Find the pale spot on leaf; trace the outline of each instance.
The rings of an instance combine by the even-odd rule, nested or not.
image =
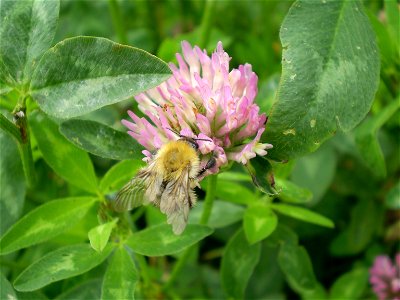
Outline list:
[[[296,132],[294,128],[290,128],[292,129],[288,129],[284,131],[283,132],[284,135],[290,135],[288,134],[295,135],[296,135]]]

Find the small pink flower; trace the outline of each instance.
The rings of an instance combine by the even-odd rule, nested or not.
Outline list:
[[[372,286],[373,290],[377,296],[379,300],[394,299],[400,299],[400,253],[398,253],[395,258],[395,263],[393,264],[389,257],[384,255],[375,257],[374,264],[370,270],[370,282]]]
[[[122,119],[123,124],[129,129],[128,133],[148,150],[143,151],[146,161],[151,160],[151,153],[158,149],[167,142],[178,138],[171,129],[185,136],[213,141],[198,141],[199,150],[202,155],[202,167],[212,155],[216,158],[216,166],[208,173],[217,173],[220,167],[226,165],[229,159],[245,164],[256,155],[265,156],[272,145],[259,142],[262,134],[265,129],[266,118],[265,114],[259,114],[259,108],[254,102],[257,92],[257,86],[258,78],[249,64],[241,65],[236,69],[229,71],[229,65],[230,57],[223,49],[221,41],[211,57],[197,46],[193,47],[187,42],[183,40],[182,45],[183,58],[178,52],[177,56],[178,66],[169,64],[174,76],[157,87],[136,96],[139,108],[148,118],[140,118],[130,111],[128,113],[133,122]]]

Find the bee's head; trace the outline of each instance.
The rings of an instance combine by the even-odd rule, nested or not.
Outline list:
[[[188,137],[180,135],[180,140],[187,142],[191,147],[197,151],[199,148],[199,147],[195,139]]]
[[[182,135],[175,131],[170,128],[166,128],[178,135],[180,138],[179,140],[185,141],[187,143],[194,149],[197,151],[199,149],[199,145],[198,145],[197,141],[203,141],[214,142],[210,139],[205,139],[193,138]]]

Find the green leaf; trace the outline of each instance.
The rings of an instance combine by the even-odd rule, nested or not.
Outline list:
[[[395,0],[386,0],[384,1],[385,5],[385,11],[389,29],[395,42],[398,47],[400,46],[400,30],[399,26],[400,22],[400,14],[398,4],[399,3]]]
[[[2,235],[19,217],[21,215],[25,197],[26,189],[24,175],[21,161],[15,141],[11,136],[0,130],[0,200],[0,235]]]
[[[0,253],[3,255],[50,239],[75,225],[78,221],[82,219],[97,199],[92,197],[74,197],[55,200],[44,204],[34,209],[24,216],[8,230],[0,240]]]
[[[112,230],[117,222],[119,220],[117,219],[113,220],[113,221],[97,226],[89,231],[88,236],[91,245],[93,249],[101,253],[106,246],[110,237]]]
[[[370,109],[379,81],[380,61],[374,33],[360,1],[334,0],[314,1],[298,0],[292,6],[281,27],[280,36],[283,49],[282,58],[282,75],[275,103],[270,114],[263,140],[275,146],[267,152],[270,158],[278,160],[287,160],[315,150],[338,129],[348,131],[355,127],[365,116]]]
[[[311,191],[307,189],[301,187],[297,185],[290,181],[278,178],[276,178],[276,183],[277,189],[281,191],[280,192],[278,197],[283,201],[291,203],[306,203],[311,201],[313,197],[313,195]]]
[[[138,169],[144,165],[144,162],[140,160],[125,160],[118,163],[111,167],[101,180],[99,186],[100,191],[105,194],[110,192],[119,190],[125,184],[137,173]]]
[[[33,76],[30,88],[32,95],[42,109],[50,115],[62,118],[68,118],[85,114],[107,105],[121,101],[148,89],[158,85],[170,76],[171,72],[166,64],[156,57],[142,50],[128,46],[118,44],[104,38],[90,37],[73,37],[60,42],[44,54]]]
[[[222,200],[239,204],[248,204],[255,201],[257,197],[254,192],[253,192],[248,188],[243,185],[236,182],[218,179],[218,187],[215,192],[216,198]],[[207,178],[201,182],[202,188],[207,191],[207,184],[208,178]]]
[[[329,219],[319,214],[304,208],[296,206],[283,204],[270,204],[270,207],[276,211],[287,216],[307,222],[330,228],[334,228],[334,223]]]
[[[16,294],[10,283],[2,273],[0,273],[0,299],[8,300],[12,300],[17,299]]]
[[[166,224],[160,224],[135,233],[125,242],[133,251],[142,255],[151,256],[161,256],[175,254],[198,242],[213,233],[213,230],[206,226],[194,224],[188,224],[182,235],[175,235],[172,231],[171,225]]]
[[[266,244],[272,247],[275,247],[283,243],[290,243],[296,245],[298,244],[298,237],[296,233],[290,228],[280,223],[279,222],[276,228],[273,232],[266,240]]]
[[[384,108],[384,109],[374,116],[367,119],[355,130],[355,141],[361,157],[363,161],[366,165],[377,177],[382,179],[386,177],[386,166],[384,157],[381,148],[377,139],[377,130],[384,125],[400,107],[400,98],[397,98]]]
[[[60,132],[70,141],[78,147],[86,151],[101,157],[118,160],[138,158],[138,159],[143,156],[141,152],[144,148],[136,142],[133,138],[126,133],[118,131],[106,125],[94,121],[73,119],[62,123],[60,127]]]
[[[290,243],[283,243],[280,248],[278,258],[278,262],[289,284],[292,289],[299,293],[303,293],[314,290],[317,286],[317,282],[314,274],[311,261],[307,252],[304,247],[300,246]]]
[[[246,237],[250,244],[253,244],[262,240],[267,237],[275,230],[278,223],[278,219],[276,215],[267,205],[262,203],[258,203],[247,208],[244,216],[243,223],[244,230]]]
[[[212,228],[221,228],[235,223],[242,219],[244,211],[244,207],[229,202],[219,201],[215,201],[212,208],[212,212],[208,221],[207,225]],[[193,223],[196,224],[200,222],[201,217],[203,210],[203,201],[197,203],[195,207],[191,211],[189,217],[189,223]]]
[[[257,156],[251,160],[245,165],[256,187],[264,193],[271,195],[275,195],[277,193],[274,187],[275,183],[271,164],[264,157]]]
[[[333,240],[330,246],[330,249],[333,255],[338,256],[354,255],[363,251],[371,241],[378,228],[381,228],[381,224],[382,220],[381,217],[383,214],[383,207],[379,207],[375,202],[374,199],[360,199],[358,203],[353,208],[351,212],[350,223],[347,228],[341,231],[339,235]]]
[[[341,276],[336,280],[331,288],[330,295],[330,299],[360,299],[362,296],[365,289],[367,288],[368,284],[369,273],[367,269],[363,268],[358,268],[346,273]]]
[[[113,249],[111,245],[106,248],[103,252],[99,253],[95,251],[87,244],[78,244],[64,247],[49,253],[28,267],[15,279],[14,284],[15,289],[22,292],[25,291],[31,291],[39,289],[53,282],[79,275],[85,273],[103,262],[109,255]]]
[[[101,299],[134,299],[134,295],[136,284],[139,278],[133,260],[124,248],[118,248],[115,252],[111,261],[104,276],[104,280],[102,286]]]
[[[70,289],[65,292],[64,292],[56,297],[55,300],[81,300],[96,299],[100,299],[101,291],[99,287],[100,287],[102,283],[101,279],[91,279]]]
[[[60,176],[72,184],[80,188],[89,192],[96,193],[97,189],[97,180],[92,163],[87,153],[77,148],[62,136],[59,132],[56,124],[45,115],[42,113],[36,112],[31,114],[29,121],[39,147],[47,164]]]
[[[243,299],[245,290],[248,282],[260,258],[261,244],[259,243],[253,245],[249,245],[241,228],[230,240],[227,245],[223,254],[221,264],[221,284],[227,296],[236,299]]]
[[[297,160],[292,173],[291,180],[296,184],[311,191],[313,195],[312,203],[317,203],[322,199],[334,178],[336,170],[337,160],[337,156],[331,143],[326,143],[315,152]]]
[[[386,196],[385,201],[385,206],[389,208],[390,209],[400,209],[400,182],[397,183],[397,184],[390,189]]]
[[[32,73],[42,55],[51,45],[56,29],[60,4],[58,0],[50,1],[28,0],[22,1],[2,1],[1,6],[0,33],[0,82],[15,86],[28,83]]]

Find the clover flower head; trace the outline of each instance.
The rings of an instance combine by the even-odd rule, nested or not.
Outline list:
[[[377,256],[374,261],[374,263],[370,271],[370,282],[372,286],[373,290],[377,296],[379,300],[391,299],[394,300],[400,300],[400,253],[396,254],[394,265],[388,256],[384,255]]]
[[[128,113],[133,122],[122,119],[123,124],[129,129],[128,133],[147,149],[143,151],[146,161],[151,160],[153,152],[169,141],[179,138],[171,130],[178,132],[183,136],[200,139],[198,143],[201,154],[203,167],[212,154],[216,159],[216,165],[209,173],[217,173],[220,167],[226,165],[230,159],[245,164],[248,160],[258,155],[263,156],[267,154],[266,150],[272,148],[272,145],[259,142],[267,120],[266,114],[259,114],[259,108],[254,102],[257,92],[258,77],[252,70],[251,65],[245,64],[229,71],[229,64],[230,58],[223,48],[220,41],[211,57],[197,46],[193,47],[188,42],[182,41],[182,54],[176,54],[178,65],[170,64],[173,75],[170,79],[158,86],[136,96],[139,108],[149,119],[139,117],[129,110]]]

